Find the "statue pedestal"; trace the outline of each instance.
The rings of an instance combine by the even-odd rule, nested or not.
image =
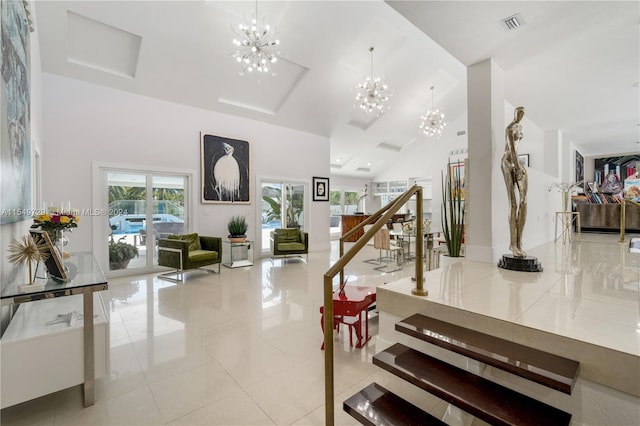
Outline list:
[[[539,261],[538,261],[536,257],[529,256],[523,257],[516,257],[512,254],[504,254],[497,264],[499,268],[525,272],[542,272],[543,268]]]

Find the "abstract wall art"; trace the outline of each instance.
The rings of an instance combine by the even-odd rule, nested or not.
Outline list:
[[[251,171],[250,145],[248,141],[201,133],[201,163],[202,203],[240,203],[249,204],[251,200],[251,187],[250,183]]]

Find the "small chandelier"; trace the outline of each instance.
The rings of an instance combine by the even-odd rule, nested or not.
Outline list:
[[[438,108],[434,108],[434,99],[433,94],[434,86],[431,86],[432,102],[432,107],[420,116],[421,121],[419,127],[425,135],[429,137],[433,136],[440,137],[446,124],[444,120],[445,116],[444,111]]]
[[[390,98],[384,92],[388,90],[388,86],[382,83],[380,77],[374,78],[373,75],[373,52],[374,48],[370,47],[369,51],[371,52],[371,75],[357,86],[358,92],[356,98],[356,102],[360,109],[361,109],[367,113],[374,112],[378,115],[382,115],[387,107],[385,103]]]
[[[276,54],[272,51],[271,47],[279,45],[279,40],[274,38],[275,35],[268,24],[261,26],[257,24],[258,13],[257,0],[256,1],[255,12],[250,25],[246,24],[239,24],[238,30],[232,29],[233,32],[241,38],[239,40],[234,38],[233,42],[237,49],[233,56],[237,62],[243,64],[243,69],[239,74],[244,76],[246,72],[253,72],[254,70],[260,73],[270,73],[274,76],[277,75],[272,66],[277,60]]]

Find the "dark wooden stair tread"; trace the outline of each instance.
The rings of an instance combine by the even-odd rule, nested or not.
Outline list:
[[[570,423],[570,414],[515,391],[400,344],[396,344],[372,357],[374,364],[436,396],[489,423],[500,425],[562,425]]]
[[[579,362],[500,338],[428,317],[420,314],[415,314],[395,324],[395,329],[401,332],[446,349],[469,357],[570,395],[577,378],[579,369]]]
[[[367,425],[398,425],[435,426],[447,425],[445,423],[376,383],[373,383],[349,398],[343,402],[343,409],[362,424]]]

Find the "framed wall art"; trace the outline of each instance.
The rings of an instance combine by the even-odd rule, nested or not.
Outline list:
[[[450,167],[449,174],[451,182],[451,186],[454,192],[455,197],[457,198],[457,191],[461,191],[461,195],[460,199],[463,200],[465,199],[465,162],[457,162],[455,163],[450,163],[449,166]]]
[[[45,247],[42,251],[46,258],[45,262],[46,269],[51,277],[62,280],[67,280],[68,276],[62,261],[62,255],[52,242],[49,235],[46,231],[32,229],[29,231],[35,242],[44,242]]]
[[[2,211],[0,218],[0,224],[10,223],[30,219],[31,197],[31,151],[30,128],[30,48],[30,23],[26,12],[27,2],[17,1],[2,1],[0,6],[1,32],[1,40],[2,48],[0,60],[2,78],[0,82],[0,94],[5,105],[1,110],[0,123],[0,164],[0,207]]]
[[[224,203],[247,204],[251,203],[251,187],[250,183],[251,171],[250,145],[248,141],[201,133],[201,191],[203,203]]]
[[[576,149],[575,154],[575,182],[580,182],[584,180],[584,158]]]
[[[529,154],[522,154],[517,156],[520,164],[526,167],[529,167]]]
[[[329,178],[321,177],[313,177],[313,201],[329,201]]]

